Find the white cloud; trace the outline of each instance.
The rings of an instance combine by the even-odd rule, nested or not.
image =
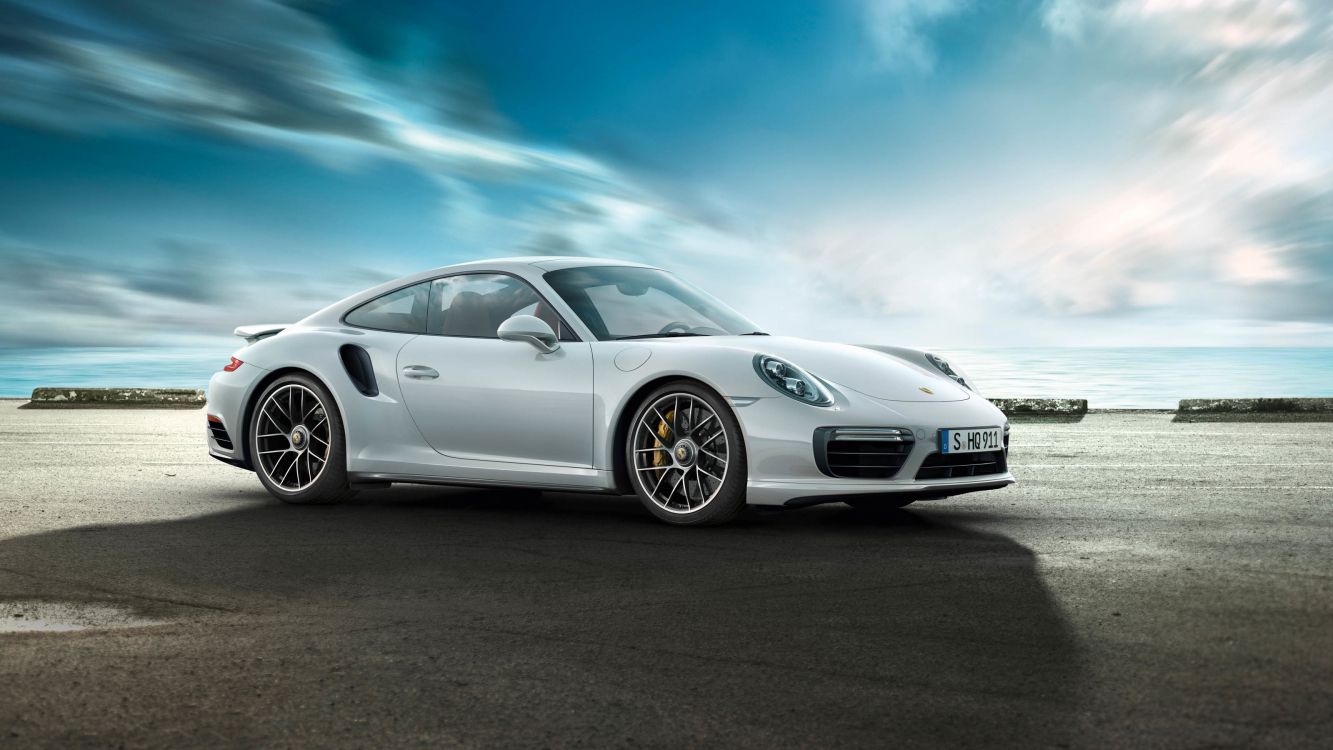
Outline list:
[[[977,344],[994,320],[1024,329],[1007,339],[1029,340],[1038,329],[1064,329],[1060,343],[1077,343],[1094,319],[1119,319],[1124,330],[1134,329],[1133,319],[1155,321],[1139,343],[1196,343],[1200,330],[1216,337],[1226,326],[1200,326],[1199,320],[1291,321],[1286,331],[1307,323],[1333,338],[1333,192],[1333,8],[1284,0],[1181,1],[1135,0],[1116,2],[1053,0],[1042,7],[1044,26],[1059,43],[1046,47],[1015,45],[1015,57],[996,63],[1009,74],[971,102],[972,129],[1004,128],[1013,107],[1043,103],[1056,128],[1062,119],[1084,129],[1099,119],[1122,132],[1118,158],[1088,167],[1080,153],[1060,157],[1061,169],[1050,175],[1037,166],[1050,155],[1040,137],[1006,139],[992,161],[962,163],[943,148],[931,154],[937,167],[965,189],[919,201],[880,201],[875,210],[829,210],[821,226],[806,229],[798,256],[825,282],[874,313],[903,316],[929,309],[932,330],[956,331],[960,339]],[[1078,174],[1078,189],[1035,190],[1065,183]]]
[[[488,222],[497,228],[509,223],[508,213],[491,214],[477,187],[485,182],[524,189],[532,196],[617,204],[645,215],[657,214],[645,224],[690,221],[663,208],[664,201],[604,161],[571,150],[534,145],[494,132],[480,132],[474,124],[499,119],[470,112],[466,120],[448,121],[440,112],[461,110],[465,105],[425,107],[408,92],[377,79],[316,20],[294,8],[266,0],[195,4],[152,3],[113,10],[96,2],[47,3],[30,0],[0,0],[0,16],[25,42],[0,46],[0,116],[56,128],[95,131],[172,126],[206,129],[291,150],[330,166],[349,167],[368,159],[393,159],[425,172],[443,191],[445,229],[478,238]]]
[[[1139,27],[1138,31],[1156,31],[1176,44],[1196,45],[1217,50],[1236,50],[1279,47],[1294,41],[1309,31],[1311,19],[1304,4],[1298,0],[1123,0],[1110,7],[1109,18],[1110,22]]]
[[[1156,52],[1209,50],[1216,51],[1278,47],[1290,43],[1308,32],[1313,20],[1309,9],[1299,0],[1046,0],[1042,8],[1042,24],[1056,36],[1077,39],[1087,34],[1127,33],[1135,35],[1140,42],[1156,47]]]
[[[926,29],[932,23],[959,13],[967,4],[962,0],[863,0],[862,8],[867,33],[874,44],[877,63],[886,69],[902,71],[931,72],[937,61],[937,54],[929,39]]]
[[[1057,36],[1076,40],[1082,37],[1085,27],[1096,8],[1094,4],[1088,0],[1046,0],[1043,7],[1042,18],[1044,27]]]
[[[677,269],[707,269],[706,285],[753,312],[810,334],[883,341],[886,317],[897,341],[910,332],[955,343],[1012,342],[1085,343],[1089,332],[1111,338],[1113,318],[1129,342],[1181,343],[1203,334],[1219,339],[1246,319],[1252,331],[1333,332],[1333,205],[1333,7],[1294,0],[1050,0],[1040,7],[1045,39],[1014,39],[977,87],[913,113],[954,128],[918,141],[942,178],[929,188],[894,186],[904,201],[869,194],[863,206],[817,205],[822,185],[808,185],[812,205],[772,218],[792,228],[784,252],[764,253],[770,243],[691,213],[608,162],[577,151],[534,145],[495,126],[499,116],[450,117],[465,105],[430,107],[374,77],[320,23],[288,6],[260,0],[197,4],[160,3],[112,13],[102,3],[73,3],[75,14],[36,0],[0,0],[10,44],[0,44],[0,116],[62,129],[199,128],[293,150],[323,163],[352,168],[366,160],[393,159],[423,171],[439,189],[442,221],[452,236],[485,240],[502,227],[531,251],[639,257]],[[883,70],[928,73],[937,63],[931,27],[969,9],[963,0],[865,0],[856,6]],[[79,277],[87,301],[141,311],[141,330],[208,324],[207,311],[102,268]],[[1120,128],[1115,154],[1049,151],[1045,137],[1096,139],[1098,128]],[[525,193],[502,206],[491,198],[491,186]],[[953,139],[975,137],[967,158],[958,156]],[[799,185],[806,177],[782,161],[783,179]],[[96,319],[68,329],[101,336]]]
[[[1233,311],[1238,298],[1227,285],[1291,282],[1290,294],[1306,294],[1305,279],[1288,268],[1266,236],[1275,229],[1255,214],[1253,207],[1270,196],[1320,194],[1333,188],[1333,114],[1325,103],[1333,99],[1333,55],[1328,46],[1331,16],[1293,1],[1227,0],[1223,2],[1128,0],[1099,7],[1095,22],[1107,24],[1115,36],[1113,46],[1093,46],[1086,52],[1116,66],[1159,67],[1156,90],[1178,102],[1147,121],[1146,141],[1130,185],[1111,183],[1108,197],[1045,220],[1047,236],[1026,246],[1029,253],[1061,247],[1056,259],[1043,267],[1063,279],[1053,303],[1093,304],[1089,312],[1137,306],[1135,288],[1156,269],[1167,269],[1175,292],[1151,297],[1197,310]],[[1324,236],[1319,252],[1333,257],[1333,237]],[[1180,68],[1182,54],[1190,63]]]
[[[393,278],[385,268],[346,267],[325,269],[316,275],[265,261],[262,267],[239,261],[219,265],[218,258],[229,256],[225,248],[203,243],[162,240],[155,249],[135,257],[106,260],[68,252],[65,248],[31,244],[0,235],[0,253],[6,273],[0,275],[0,298],[9,309],[22,312],[0,316],[0,348],[19,346],[136,346],[197,345],[202,337],[225,341],[236,326],[258,322],[293,322],[344,296]]]
[[[115,8],[89,1],[0,0],[0,20],[7,23],[11,44],[0,33],[0,116],[44,127],[91,132],[177,127],[201,129],[298,153],[325,166],[350,170],[369,160],[394,160],[424,172],[440,192],[440,223],[451,248],[474,247],[499,255],[516,239],[534,251],[700,261],[711,267],[753,258],[753,248],[742,239],[693,218],[602,160],[568,149],[534,145],[496,129],[497,114],[477,111],[477,96],[454,102],[422,102],[415,97],[470,93],[467,86],[402,87],[379,79],[314,18],[282,3],[259,0],[196,4],[152,3]],[[228,267],[213,281],[236,291],[223,305],[164,294],[166,287],[144,289],[145,271],[99,266],[72,275],[55,273],[57,250],[10,247],[0,250],[45,289],[57,275],[79,291],[34,297],[24,288],[14,288],[9,298],[44,310],[48,324],[36,331],[0,322],[0,343],[130,344],[156,342],[167,332],[217,330],[256,319],[290,320],[305,316],[314,301],[328,302],[377,280],[368,276],[325,283]],[[109,314],[89,314],[87,304],[69,304],[71,298],[97,304]],[[504,208],[494,206],[488,187],[505,195]],[[177,258],[167,266],[180,274],[189,264]]]
[[[1282,263],[1280,256],[1280,250],[1276,248],[1251,245],[1244,245],[1228,251],[1222,260],[1222,267],[1224,278],[1237,284],[1252,285],[1268,282],[1279,282],[1291,280],[1294,273]]]

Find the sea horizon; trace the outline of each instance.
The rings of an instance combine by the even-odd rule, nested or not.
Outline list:
[[[943,347],[931,348],[963,368],[985,397],[1087,398],[1090,408],[1173,409],[1182,398],[1272,397],[1333,397],[1333,347]],[[205,388],[211,375],[223,366],[237,347],[229,345],[190,347],[57,347],[0,349],[0,398],[26,398],[35,387],[172,387]]]

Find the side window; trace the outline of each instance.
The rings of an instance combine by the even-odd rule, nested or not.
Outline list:
[[[430,290],[430,282],[423,282],[387,294],[363,304],[346,315],[345,320],[348,324],[380,330],[418,334],[426,332],[428,303]]]
[[[558,334],[568,335],[564,340],[577,340],[557,315],[528,284],[514,277],[502,274],[461,274],[432,281],[427,332],[438,335],[486,338],[497,338],[498,327],[508,318],[517,313],[533,314],[547,321]]]

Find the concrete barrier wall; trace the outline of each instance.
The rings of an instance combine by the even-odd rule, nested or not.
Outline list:
[[[30,401],[23,408],[188,408],[193,409],[202,408],[206,402],[205,391],[198,389],[170,388],[48,388],[34,388]]]
[[[1081,418],[1088,413],[1088,403],[1086,399],[1064,398],[1060,399],[1018,398],[990,398],[989,401],[1010,417],[1056,418],[1071,419]]]
[[[1227,399],[1187,399],[1180,400],[1175,421],[1194,421],[1333,421],[1333,398],[1231,398]]]
[[[1179,422],[1287,422],[1292,421],[1333,422],[1333,398],[1229,398],[1225,399],[1186,399],[1179,401],[1173,420]],[[1029,419],[1079,421],[1090,412],[1138,412],[1159,410],[1120,409],[1090,409],[1085,399],[992,398],[988,399],[1011,418],[1018,420]],[[1165,414],[1171,414],[1171,410],[1160,410]]]

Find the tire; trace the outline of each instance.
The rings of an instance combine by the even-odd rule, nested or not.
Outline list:
[[[868,515],[886,515],[894,511],[905,507],[914,502],[916,498],[873,497],[871,498],[854,499],[844,500],[846,504],[859,511]]]
[[[339,411],[331,393],[316,379],[303,373],[293,373],[279,378],[267,386],[259,398],[249,431],[248,442],[252,463],[261,482],[273,496],[289,504],[333,504],[347,501],[357,494],[348,483],[344,428]]]
[[[653,390],[637,407],[625,438],[624,453],[631,484],[644,507],[658,519],[674,525],[716,525],[732,520],[745,506],[748,473],[742,431],[728,404],[711,390],[691,381],[677,381]]]

